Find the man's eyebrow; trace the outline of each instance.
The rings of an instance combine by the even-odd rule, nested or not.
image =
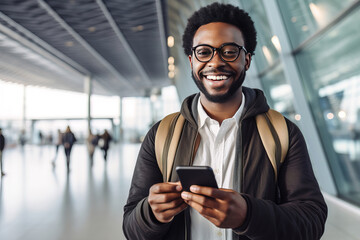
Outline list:
[[[241,46],[244,44],[239,44],[235,42],[224,42],[223,44],[222,42],[220,46],[219,44],[219,47],[225,44],[235,44]],[[198,44],[191,47],[195,47],[201,45],[208,45],[214,47],[213,45],[206,43],[198,43]]]

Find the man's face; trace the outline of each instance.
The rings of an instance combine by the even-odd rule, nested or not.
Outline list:
[[[192,76],[201,93],[211,102],[225,102],[236,94],[241,94],[241,86],[245,78],[245,73],[250,65],[251,55],[241,50],[239,57],[233,62],[224,62],[220,57],[218,52],[216,51],[212,59],[208,62],[201,62],[196,59],[193,52],[189,58],[192,70]],[[226,43],[235,43],[241,46],[244,46],[244,40],[241,31],[233,25],[220,22],[214,22],[201,26],[194,35],[193,43],[193,47],[203,44],[207,44],[213,47],[217,48]]]

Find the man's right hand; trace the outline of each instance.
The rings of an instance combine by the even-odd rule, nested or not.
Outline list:
[[[174,216],[182,211],[188,206],[181,197],[181,193],[182,189],[180,182],[173,183],[169,182],[167,183],[161,183],[155,184],[150,188],[149,193],[148,201],[153,212],[157,220],[162,223],[167,223],[173,220]]]

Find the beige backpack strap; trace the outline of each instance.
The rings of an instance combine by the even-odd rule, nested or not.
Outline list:
[[[289,145],[289,141],[287,125],[284,117],[278,112],[271,109],[267,112],[256,116],[256,122],[260,137],[262,141],[264,147],[274,169],[275,175],[275,180],[277,180],[278,169],[285,158],[288,150]]]
[[[280,140],[281,146],[281,158],[280,163],[283,163],[287,154],[287,153],[289,146],[289,135],[287,125],[284,116],[280,113],[274,110],[270,109],[268,112],[268,117],[269,115],[270,120],[273,125]]]
[[[172,168],[177,147],[185,120],[183,116],[179,112],[168,115],[160,122],[155,138],[155,152],[157,161],[159,168],[163,175],[164,182],[169,181],[170,176]]]
[[[181,134],[185,120],[185,119],[180,113],[174,128],[173,133],[170,144],[167,157],[167,171],[166,178],[167,176],[167,181],[170,181],[171,172],[172,170],[175,157],[175,154],[177,149]]]

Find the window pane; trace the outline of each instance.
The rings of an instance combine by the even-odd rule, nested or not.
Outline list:
[[[267,99],[270,107],[280,112],[288,118],[294,122],[299,117],[295,117],[296,114],[294,109],[294,105],[293,92],[291,86],[287,82],[284,74],[282,65],[278,65],[277,67],[262,77],[261,78],[262,85]]]
[[[249,12],[249,14],[254,21],[258,36],[257,37],[258,43],[256,49],[254,58],[258,71],[261,72],[265,70],[270,66],[276,63],[279,57],[277,48],[281,47],[277,41],[276,42],[277,38],[273,36],[265,10],[262,1],[258,0],[253,1],[244,1],[243,4],[245,10]]]
[[[302,42],[319,29],[327,25],[331,21],[337,17],[341,12],[355,2],[355,0],[288,0],[278,0],[278,4],[283,16],[285,24],[289,33],[290,39],[292,43],[293,48],[296,48]]]
[[[358,31],[358,24],[360,20],[360,9],[347,17],[335,27],[320,38],[311,46],[299,54],[297,58],[304,81],[305,90],[324,146],[329,160],[330,166],[334,174],[336,183],[340,193],[344,198],[360,203],[360,68],[360,47],[358,43],[360,42],[360,31]]]

